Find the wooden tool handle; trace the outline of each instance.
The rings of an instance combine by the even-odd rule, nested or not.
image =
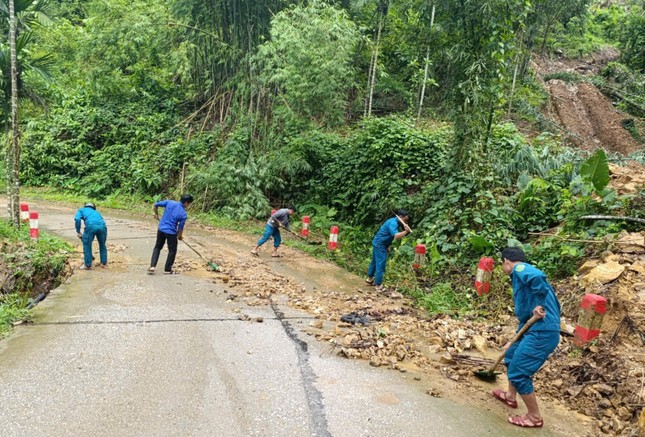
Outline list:
[[[536,321],[540,320],[540,317],[533,315],[510,341],[508,348],[498,358],[491,368],[489,373],[493,373],[500,363],[506,354],[511,345],[518,341],[522,336]]]
[[[408,224],[403,221],[401,217],[399,217],[395,212],[394,216],[395,215],[399,222],[403,225],[404,229],[408,231],[410,233],[412,233],[412,229],[408,226]]]

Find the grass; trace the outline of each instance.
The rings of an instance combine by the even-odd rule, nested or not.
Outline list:
[[[26,309],[28,302],[28,298],[26,294],[14,293],[15,294],[0,295],[0,339],[5,337],[12,331],[12,324],[16,321],[28,319],[28,310]]]
[[[28,315],[27,306],[29,302],[29,296],[33,275],[40,273],[56,277],[61,274],[73,249],[69,244],[42,231],[37,242],[30,239],[28,226],[21,226],[20,229],[16,229],[3,219],[0,223],[0,239],[7,245],[0,253],[0,263],[16,279],[14,291],[8,294],[0,294],[0,338],[4,337],[11,331],[13,322],[26,319]],[[52,283],[56,283],[55,279]]]

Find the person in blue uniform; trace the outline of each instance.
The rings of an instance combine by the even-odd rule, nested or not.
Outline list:
[[[280,209],[273,214],[271,216],[267,222],[263,235],[259,240],[255,248],[251,252],[254,256],[259,256],[259,248],[272,237],[274,247],[271,256],[274,257],[280,257],[278,251],[281,241],[280,227],[283,227],[289,231],[290,229],[290,216],[296,212],[296,206],[290,205],[285,208]]]
[[[383,291],[383,282],[390,245],[392,244],[395,239],[400,239],[412,232],[407,224],[410,219],[410,215],[408,211],[404,210],[398,210],[395,216],[385,221],[376,234],[372,241],[373,250],[372,251],[372,258],[368,269],[366,282],[370,285],[375,285],[377,291]],[[403,230],[399,230],[399,226],[403,226]]]
[[[92,244],[95,236],[99,244],[100,264],[103,268],[107,267],[108,262],[106,241],[107,239],[107,229],[106,224],[102,216],[96,209],[96,205],[92,202],[88,202],[76,212],[74,219],[77,236],[81,239],[83,244],[84,264],[80,269],[87,270],[91,270],[93,261],[92,250]],[[84,230],[81,234],[81,222],[84,222]]]
[[[175,260],[178,244],[178,240],[183,240],[183,232],[187,217],[186,209],[194,200],[191,195],[184,194],[179,201],[167,200],[156,202],[153,207],[154,217],[159,220],[158,207],[164,208],[164,212],[159,223],[156,241],[153,251],[150,266],[148,273],[154,273],[162,249],[167,241],[168,247],[168,254],[164,268],[164,274],[171,274],[175,273],[172,269]]]
[[[507,419],[513,425],[524,427],[542,427],[544,422],[540,413],[531,377],[543,366],[550,354],[556,349],[560,339],[560,304],[551,285],[542,271],[526,262],[524,252],[518,248],[506,248],[502,253],[502,266],[505,273],[510,275],[512,282],[515,312],[519,322],[518,332],[533,315],[539,318],[518,341],[511,346],[506,345],[503,349],[507,350],[504,360],[508,376],[508,390],[494,389],[491,395],[512,408],[517,408],[517,395],[519,394],[527,408],[527,414],[520,416],[512,416]]]

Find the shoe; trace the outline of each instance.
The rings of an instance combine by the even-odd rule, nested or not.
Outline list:
[[[100,264],[100,267],[105,269],[106,267],[107,269],[107,264]]]
[[[147,271],[148,274],[154,274],[155,272],[155,267],[150,267]]]
[[[365,283],[368,285],[373,286],[375,285],[374,283],[374,279],[372,278],[367,278],[365,281]]]
[[[375,291],[379,293],[385,292],[387,291],[385,287],[382,285],[376,285],[375,287]]]
[[[82,265],[80,268],[80,270],[92,270],[92,266],[90,266]]]
[[[175,275],[180,273],[176,271],[172,271],[172,270],[170,271],[164,271],[164,274],[167,275]]]

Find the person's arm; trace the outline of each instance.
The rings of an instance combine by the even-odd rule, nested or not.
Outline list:
[[[391,235],[393,235],[394,239],[400,239],[407,235],[409,233],[407,229],[402,230],[404,231],[398,232],[398,218],[397,220],[393,220],[391,221],[389,230]]]
[[[178,240],[183,240],[183,232],[187,218],[187,214],[184,213],[179,219],[177,226],[177,236]]]
[[[82,238],[81,229],[81,221],[83,217],[82,218],[81,210],[79,209],[76,214],[74,218],[75,223],[75,227],[77,235],[80,238]]]
[[[158,205],[155,204],[153,207],[153,213],[156,220],[159,220],[158,209]]]
[[[527,284],[530,291],[537,299],[538,303],[532,310],[533,315],[543,319],[546,315],[546,312],[544,306],[549,289],[549,285],[545,278],[540,276],[535,276],[530,279],[528,284]]]

